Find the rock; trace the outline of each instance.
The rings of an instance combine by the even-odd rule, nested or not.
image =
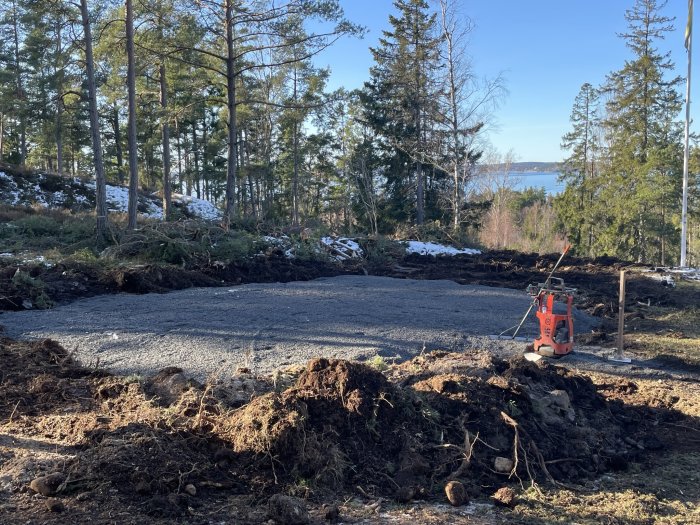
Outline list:
[[[32,480],[29,486],[34,491],[44,496],[51,496],[55,495],[59,487],[65,480],[65,475],[61,473],[54,473],[44,476]]]
[[[324,518],[329,521],[334,522],[338,520],[340,515],[340,511],[338,505],[334,504],[329,505],[325,504],[321,507],[324,514]]]
[[[549,393],[550,403],[551,406],[556,406],[560,408],[565,411],[571,410],[571,405],[570,398],[567,392],[563,390],[554,390]]]
[[[501,506],[513,508],[517,502],[517,498],[514,490],[508,487],[502,487],[495,492],[492,496],[496,504]]]
[[[304,502],[298,498],[293,497],[281,494],[274,494],[268,501],[268,517],[278,523],[286,525],[304,525],[310,523],[310,517]]]
[[[191,484],[186,484],[184,488],[185,493],[193,497],[196,496],[197,492],[195,485]]]
[[[408,503],[414,498],[415,494],[415,488],[408,486],[402,486],[397,489],[394,496],[396,501],[400,503]]]
[[[501,457],[496,457],[494,461],[494,468],[496,472],[503,473],[510,473],[514,467],[514,463],[512,459]]]
[[[447,498],[451,505],[456,506],[460,506],[468,503],[468,499],[465,487],[458,481],[449,481],[445,487],[445,491]]]
[[[65,505],[59,500],[54,498],[50,498],[45,501],[46,508],[51,512],[58,513],[65,511]]]

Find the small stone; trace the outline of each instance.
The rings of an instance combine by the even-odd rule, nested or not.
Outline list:
[[[508,458],[500,457],[496,457],[494,461],[494,468],[496,472],[503,473],[510,473],[514,466],[513,460]]]
[[[458,481],[449,481],[445,487],[445,491],[447,498],[451,505],[455,506],[455,507],[464,505],[464,504],[468,503],[468,499],[465,487]]]
[[[185,485],[184,490],[187,494],[193,497],[196,496],[197,492],[196,486],[192,484],[189,484]]]
[[[65,505],[59,500],[54,498],[50,498],[45,501],[46,508],[51,512],[58,513],[65,511]]]
[[[280,524],[291,525],[307,525],[310,521],[310,517],[304,502],[301,499],[281,494],[274,494],[268,501],[268,517]]]
[[[44,496],[51,496],[55,495],[59,487],[65,480],[65,476],[61,473],[53,473],[48,475],[36,478],[37,479],[32,480],[29,486],[34,491]]]
[[[517,498],[514,490],[508,487],[502,487],[495,492],[492,497],[495,501],[496,505],[513,508],[517,502]]]
[[[415,494],[415,488],[407,486],[403,486],[399,487],[395,493],[395,500],[400,503],[408,503],[414,498]]]

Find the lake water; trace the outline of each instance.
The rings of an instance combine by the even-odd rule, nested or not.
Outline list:
[[[559,183],[557,180],[560,174],[559,172],[510,172],[508,175],[516,181],[515,190],[522,190],[528,187],[540,188],[544,187],[547,194],[551,195],[555,195],[562,192],[565,187],[565,183]]]

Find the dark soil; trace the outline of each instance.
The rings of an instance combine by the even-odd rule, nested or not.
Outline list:
[[[461,284],[477,284],[487,286],[523,289],[530,283],[544,282],[559,257],[557,254],[542,255],[536,254],[526,254],[510,251],[491,251],[478,255],[462,255],[451,257],[437,257],[410,255],[398,264],[372,266],[369,270],[371,274],[402,278],[423,279],[450,279]],[[575,302],[578,307],[598,316],[616,316],[619,285],[619,270],[646,267],[608,257],[592,259],[579,258],[566,256],[557,271],[556,276],[564,279],[566,285],[578,289]],[[691,295],[674,293],[674,289],[662,283],[631,272],[627,277],[627,304],[648,303],[659,306],[676,306],[681,307],[700,303],[700,292]]]
[[[365,274],[416,279],[448,279],[459,283],[523,289],[529,284],[544,281],[558,258],[556,254],[546,255],[528,254],[506,251],[448,257],[410,255],[399,261],[374,262],[370,260],[348,261],[342,264],[316,260],[288,259],[278,250],[263,256],[232,262],[227,265],[218,264],[198,267],[147,264],[106,267],[101,265],[71,261],[47,267],[38,264],[0,267],[0,311],[37,307],[46,307],[100,294],[121,292],[136,293],[158,293],[198,286],[226,286],[257,282],[289,282],[345,274]],[[575,305],[599,317],[615,317],[617,310],[617,297],[619,285],[619,269],[638,267],[612,258],[584,259],[567,257],[556,273],[569,285],[578,289]],[[681,294],[659,282],[630,271],[627,282],[627,304],[632,307],[640,302],[660,306],[683,307],[700,303],[700,292]],[[31,278],[17,279],[17,271]]]
[[[387,498],[405,503],[418,499],[443,502],[448,481],[459,481],[466,489],[465,499],[484,502],[505,485],[517,491],[521,484],[570,486],[656,458],[657,454],[692,450],[698,430],[696,399],[675,394],[672,385],[657,381],[651,389],[626,379],[603,376],[592,379],[546,362],[532,363],[519,358],[507,362],[481,352],[458,354],[435,352],[389,368],[385,374],[360,363],[321,359],[310,361],[291,386],[259,395],[237,409],[230,408],[231,392],[186,381],[177,383],[177,397],[154,399],[153,386],[180,374],[175,368],[145,381],[115,377],[79,366],[66,351],[50,341],[32,343],[5,340],[0,341],[3,369],[0,402],[0,436],[11,435],[22,443],[46,441],[56,450],[70,446],[64,459],[48,459],[33,471],[32,478],[59,472],[64,480],[54,495],[61,505],[32,494],[26,478],[12,470],[27,449],[0,444],[0,479],[10,478],[9,489],[0,492],[0,523],[21,515],[23,523],[114,523],[154,522],[205,523],[221,519],[243,500],[248,511],[237,515],[241,523],[263,523],[269,496],[280,493],[303,498],[312,509],[346,496]]]
[[[64,262],[48,268],[39,264],[0,267],[0,310],[18,310],[35,307],[48,307],[73,301],[79,298],[111,293],[161,293],[193,287],[224,286],[257,282],[286,282],[312,279],[346,273],[343,269],[329,262],[292,260],[279,255],[232,262],[227,266],[214,266],[196,269],[181,268],[177,266],[148,264],[110,267],[77,262]],[[17,279],[18,271],[29,278]]]

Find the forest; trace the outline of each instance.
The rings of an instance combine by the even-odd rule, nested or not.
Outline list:
[[[567,190],[554,198],[535,188],[516,192],[508,176],[513,155],[494,152],[488,137],[494,110],[507,96],[507,78],[482,79],[469,60],[469,34],[474,28],[457,1],[397,0],[387,28],[372,52],[374,62],[362,90],[327,89],[330,70],[317,67],[313,59],[341,38],[361,38],[365,29],[345,17],[340,0],[293,0],[283,3],[261,0],[140,0],[113,1],[5,0],[0,1],[0,162],[96,181],[96,236],[103,239],[109,226],[104,184],[129,185],[128,229],[137,228],[137,192],[158,192],[163,201],[164,220],[172,220],[172,192],[208,199],[223,210],[225,228],[246,223],[318,228],[341,233],[412,237],[442,234],[459,243],[542,252],[558,250],[568,241],[580,256],[610,255],[646,263],[674,264],[678,257],[683,146],[681,79],[670,59],[656,48],[674,22],[663,14],[663,2],[637,0],[625,14],[629,29],[623,36],[630,58],[597,87],[585,82],[572,107],[571,128],[561,139],[566,159],[560,169]],[[700,230],[697,177],[690,175],[689,263],[697,264]],[[700,153],[692,148],[691,175],[700,169]]]

